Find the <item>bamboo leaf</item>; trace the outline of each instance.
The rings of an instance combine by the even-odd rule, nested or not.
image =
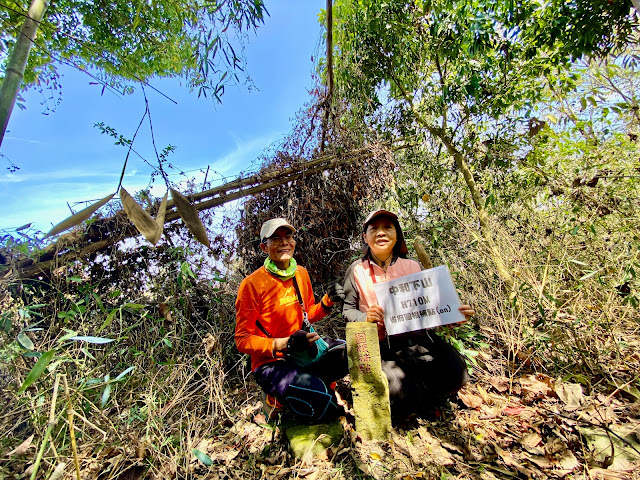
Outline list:
[[[155,245],[161,236],[162,234],[162,230],[158,231],[159,229],[158,225],[148,212],[139,205],[123,187],[120,188],[120,197],[124,211],[139,232],[151,243]]]
[[[118,381],[122,379],[129,373],[135,369],[135,366],[130,366],[117,376],[114,380],[114,381]]]
[[[545,116],[549,122],[553,124],[557,124],[558,123],[558,119],[555,115],[551,114],[549,114]]]
[[[213,460],[205,453],[199,450],[194,448],[192,452],[200,462],[202,462],[204,465],[209,466],[213,465]]]
[[[581,281],[585,280],[593,276],[602,270],[603,269],[599,269],[597,270],[589,272],[591,273],[586,274],[579,278],[580,282]]]
[[[63,461],[58,463],[58,464],[49,478],[49,480],[60,480],[64,478],[64,473],[66,466],[67,468],[67,463]]]
[[[34,436],[34,434],[33,434],[29,437],[13,450],[7,454],[7,457],[10,457],[14,455],[19,456],[17,455],[22,455],[27,452],[27,451],[31,446]]]
[[[569,261],[578,265],[584,266],[588,266],[588,264],[578,260],[572,259],[569,260]]]
[[[98,333],[110,325],[119,309],[117,308],[113,308],[115,309],[111,310],[104,322],[100,327],[98,330]]]
[[[66,329],[65,330],[67,333],[57,340],[58,343],[63,343],[75,336],[77,336],[77,333],[78,332]]]
[[[23,332],[21,332],[17,335],[17,339],[20,345],[24,348],[28,350],[32,350],[34,349],[34,345],[30,338]]]
[[[55,235],[81,223],[86,220],[96,211],[103,206],[114,197],[115,193],[108,196],[84,209],[61,222],[51,229],[44,238],[46,238]]]
[[[142,304],[132,303],[127,303],[123,305],[124,308],[141,309],[146,308],[146,305]]]
[[[114,341],[114,339],[110,339],[101,337],[89,336],[74,336],[70,338],[69,339],[69,340],[78,341],[85,341],[89,343],[98,344],[104,344],[109,343]]]
[[[166,210],[168,195],[168,191],[167,191],[159,207],[156,217],[155,221],[157,226],[157,237],[150,238],[149,241],[155,245],[161,237],[163,232],[165,219]]]
[[[30,372],[20,388],[17,393],[19,394],[24,392],[28,388],[44,373],[47,367],[52,360],[54,356],[56,350],[51,350],[42,354]]]
[[[82,347],[81,350],[82,353],[86,356],[95,361],[96,360],[95,358],[89,351],[86,347]]]
[[[171,189],[172,198],[180,216],[189,230],[198,241],[207,247],[210,245],[206,231],[199,217],[196,209],[191,204],[188,199],[174,189]]]
[[[101,408],[104,408],[108,402],[109,399],[111,394],[112,387],[110,381],[110,375],[106,374],[104,378],[105,382],[108,382],[103,392],[101,399]]]

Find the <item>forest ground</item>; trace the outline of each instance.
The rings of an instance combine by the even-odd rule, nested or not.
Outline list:
[[[237,478],[303,478],[307,479],[340,478],[479,478],[562,478],[639,479],[640,451],[640,403],[637,390],[627,385],[597,385],[590,391],[577,383],[536,371],[534,358],[520,358],[513,362],[491,342],[477,355],[470,383],[445,407],[428,419],[414,418],[395,424],[391,442],[379,444],[364,443],[357,433],[352,415],[339,418],[345,432],[342,440],[314,458],[295,458],[288,444],[284,424],[266,423],[258,389],[249,374],[227,379],[225,389],[216,393],[211,388],[214,371],[201,375],[187,365],[173,365],[166,381],[173,385],[174,397],[154,406],[154,414],[145,416],[142,409],[124,398],[93,417],[80,416],[75,420],[78,439],[78,459],[81,478],[117,479],[168,478],[216,479]],[[5,369],[0,430],[7,432],[0,457],[0,478],[29,478],[42,436],[26,410],[12,408],[15,403]],[[56,465],[66,478],[75,478],[71,452],[56,452],[55,443],[66,443],[59,435],[45,452],[39,472],[46,478],[56,478]],[[204,336],[202,347],[210,361],[215,356],[216,342],[212,335]],[[629,340],[629,351],[638,359],[640,343],[637,338]],[[488,338],[496,338],[488,325],[480,328]],[[151,381],[152,389],[163,390],[162,382]],[[206,404],[217,405],[218,412],[207,411]],[[58,415],[63,417],[64,409],[59,404]]]

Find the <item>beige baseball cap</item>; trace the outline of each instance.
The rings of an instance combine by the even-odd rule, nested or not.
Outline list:
[[[289,229],[293,233],[297,232],[295,228],[289,224],[287,220],[283,218],[276,218],[266,221],[262,226],[260,232],[260,238],[262,243],[264,243],[266,239],[272,236],[279,227],[285,227]]]

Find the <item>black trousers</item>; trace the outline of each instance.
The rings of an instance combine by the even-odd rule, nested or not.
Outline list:
[[[426,414],[445,401],[446,396],[457,392],[469,379],[465,360],[452,346],[434,333],[418,332],[411,332],[404,334],[391,336],[380,342],[382,363],[382,369],[389,382],[391,412],[393,417],[406,417],[412,414]]]

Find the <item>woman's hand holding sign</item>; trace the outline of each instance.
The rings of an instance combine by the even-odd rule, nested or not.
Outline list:
[[[378,330],[378,336],[379,340],[383,340],[386,335],[386,330],[384,322],[384,312],[381,306],[377,305],[373,305],[367,309],[366,315],[366,321],[372,323],[376,323]]]
[[[469,305],[461,305],[458,309],[464,316],[465,314],[465,320],[457,324],[463,324],[467,322],[471,316],[475,315],[475,312],[473,308]]]

